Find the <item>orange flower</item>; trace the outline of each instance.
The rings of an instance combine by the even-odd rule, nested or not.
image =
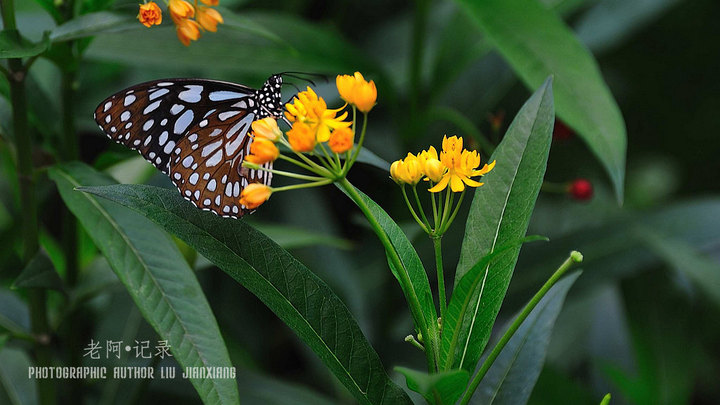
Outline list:
[[[340,116],[336,116],[341,109],[328,109],[325,100],[317,95],[309,86],[306,91],[300,92],[293,100],[292,104],[289,103],[285,105],[287,111],[285,113],[287,119],[291,122],[299,121],[311,126],[317,137],[317,142],[327,142],[330,136],[330,131],[336,129],[344,127],[348,127],[353,123],[344,121],[347,116],[347,112],[342,113]]]
[[[219,0],[201,0],[201,2],[209,6],[216,6],[219,4]]]
[[[257,164],[262,164],[276,160],[279,155],[279,151],[273,142],[265,138],[260,137],[256,137],[250,146],[250,154],[244,158],[246,161]]]
[[[162,11],[156,3],[151,1],[145,4],[141,4],[139,7],[139,12],[137,16],[138,20],[146,27],[150,27],[153,25],[160,25],[162,21]]]
[[[174,21],[179,25],[179,20],[185,19],[189,18],[194,17],[195,11],[194,7],[188,2],[184,0],[169,0],[168,8]]]
[[[282,133],[279,128],[276,120],[272,117],[267,117],[260,120],[254,121],[252,124],[252,129],[253,133],[256,138],[264,138],[272,142],[276,142],[282,137]]]
[[[370,111],[375,105],[377,97],[377,90],[374,81],[366,81],[360,72],[355,72],[353,76],[345,75],[338,75],[336,79],[336,85],[341,98],[347,102],[356,106],[361,112],[366,113]]]
[[[294,123],[292,128],[287,133],[288,141],[292,149],[297,152],[309,152],[313,150],[316,144],[316,139],[315,132],[311,126],[299,121]]]
[[[333,152],[338,153],[343,153],[353,148],[353,131],[349,128],[338,128],[331,133],[328,143],[328,145]]]
[[[251,183],[243,189],[240,198],[240,204],[244,206],[248,209],[255,209],[269,199],[269,198],[272,193],[272,189],[264,184],[258,183]]]
[[[198,23],[192,20],[184,18],[186,19],[175,20],[176,24],[177,35],[181,43],[186,46],[189,46],[191,40],[197,40],[200,36],[200,28]]]
[[[217,10],[211,8],[199,6],[197,9],[197,15],[196,19],[202,28],[208,31],[215,32],[217,31],[217,23],[223,23],[223,18]]]

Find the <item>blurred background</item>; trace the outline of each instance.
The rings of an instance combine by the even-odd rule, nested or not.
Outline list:
[[[595,404],[609,391],[615,404],[720,404],[720,238],[720,103],[719,2],[712,0],[543,0],[544,5],[560,15],[596,57],[605,79],[622,112],[627,127],[628,147],[624,204],[617,204],[608,176],[584,142],[562,123],[556,125],[545,184],[532,219],[529,234],[547,235],[551,242],[524,246],[496,327],[510,319],[574,248],[584,253],[583,274],[573,288],[555,325],[546,364],[531,395],[530,404]],[[124,17],[103,34],[77,41],[84,54],[74,73],[74,112],[80,159],[124,182],[171,186],[170,181],[135,153],[109,141],[93,122],[92,113],[102,99],[130,85],[162,77],[204,77],[258,86],[272,73],[293,70],[334,74],[360,71],[379,85],[378,105],[371,115],[366,146],[387,162],[441,143],[443,134],[463,136],[488,159],[484,141],[495,145],[530,92],[455,2],[279,0],[274,2],[220,0],[225,23],[187,48],[178,43],[172,24],[146,29],[135,20],[137,1],[109,0],[103,6]],[[247,220],[288,249],[335,290],[351,310],[388,369],[400,365],[422,370],[424,358],[402,339],[412,331],[412,322],[401,292],[388,269],[382,249],[357,209],[334,187],[278,194]],[[241,397],[247,403],[353,403],[353,399],[297,337],[255,297],[183,245],[210,302],[239,375]],[[80,231],[78,258],[84,290],[74,293],[81,316],[76,326],[61,322],[64,296],[57,291],[50,295],[50,321],[62,335],[64,328],[79,328],[82,342],[119,339],[158,340],[87,235]],[[0,139],[0,331],[28,331],[29,317],[23,290],[9,288],[21,269],[17,180],[7,139]],[[33,64],[27,83],[37,167],[53,164],[53,155],[62,148],[61,69],[42,57]],[[198,403],[190,382],[178,379],[170,381],[114,380],[86,384],[84,391],[86,403]],[[414,225],[388,172],[369,165],[355,165],[349,180],[384,207],[412,238],[424,263],[432,263],[430,240]],[[65,257],[60,241],[62,203],[52,182],[42,173],[39,179],[41,244],[62,275]],[[22,341],[10,343],[0,354],[0,403],[10,403],[12,391],[31,392],[33,381],[7,374],[29,360]],[[56,24],[38,2],[18,0],[18,29],[34,41]],[[444,262],[447,270],[456,266],[464,227],[458,219],[446,237]],[[6,81],[0,88],[0,133],[6,134],[10,117]],[[565,191],[566,186],[580,178],[589,180],[594,191],[586,200]],[[332,104],[340,106],[333,81],[317,81],[317,90]],[[418,28],[415,9],[422,3],[430,17]],[[57,343],[53,348],[61,359],[68,349]],[[470,199],[458,218],[465,218]]]

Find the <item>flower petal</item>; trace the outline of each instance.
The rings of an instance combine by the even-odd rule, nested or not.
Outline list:
[[[450,179],[450,175],[449,174],[444,176],[438,184],[428,190],[429,191],[434,193],[439,192],[445,189],[447,186]]]

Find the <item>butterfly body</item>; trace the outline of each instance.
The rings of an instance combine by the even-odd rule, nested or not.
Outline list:
[[[284,106],[281,95],[282,77],[274,74],[258,90],[232,83],[201,79],[165,79],[142,83],[114,94],[98,105],[94,117],[101,129],[113,140],[139,152],[144,158],[168,175],[183,196],[198,207],[223,216],[236,218],[252,211],[239,204],[241,190],[250,183],[259,182],[270,185],[271,173],[263,170],[249,170],[242,167],[242,161],[248,153],[252,139],[248,134],[253,121],[269,116],[281,118]],[[272,163],[262,165],[267,169],[272,169]]]

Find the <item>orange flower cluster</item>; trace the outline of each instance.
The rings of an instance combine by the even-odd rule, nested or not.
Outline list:
[[[207,6],[217,6],[220,0],[199,0],[206,5],[206,6],[197,5],[197,0],[194,5],[184,0],[169,0],[168,7],[172,19],[175,25],[178,38],[183,45],[188,46],[191,41],[197,40],[200,36],[202,30],[206,31],[217,32],[217,23],[223,23],[223,19],[220,13],[216,10]],[[140,5],[139,13],[137,17],[140,22],[147,27],[161,24],[162,20],[162,11],[155,2],[151,1]]]

